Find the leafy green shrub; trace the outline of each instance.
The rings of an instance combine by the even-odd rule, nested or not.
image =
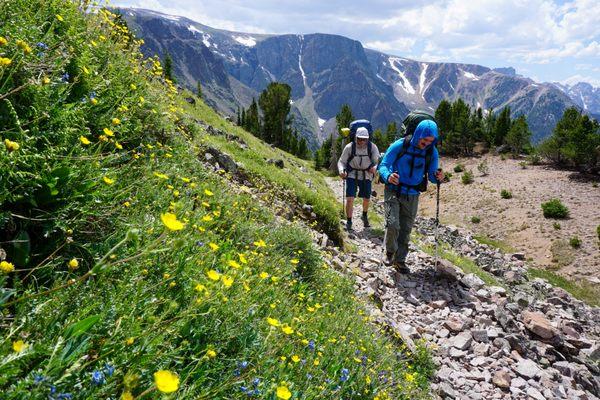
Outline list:
[[[474,179],[473,172],[470,170],[464,172],[461,178],[462,183],[466,185],[474,182]]]
[[[560,219],[567,218],[569,214],[568,208],[558,199],[551,199],[541,205],[543,212],[544,218],[553,218]]]
[[[480,172],[482,176],[485,176],[489,174],[489,167],[486,160],[484,160],[479,163],[477,168],[479,172]]]
[[[480,217],[476,216],[472,216],[471,218],[471,222],[475,224],[477,224],[481,222],[481,221]]]
[[[560,230],[561,228],[561,227],[560,223],[556,222],[553,223],[553,228],[556,230]]]
[[[581,246],[582,242],[580,238],[576,236],[575,236],[571,238],[570,237],[569,244],[574,248],[578,248]]]
[[[464,165],[462,164],[457,164],[453,169],[454,172],[457,173],[463,172],[465,169]]]
[[[521,169],[527,169],[527,167],[528,163],[524,161],[520,161],[522,162],[519,162],[519,167],[520,165]]]
[[[600,225],[598,225],[596,231],[598,239],[600,240]]]
[[[505,154],[501,154],[500,157],[501,160],[504,161],[506,160],[506,158]]]
[[[599,183],[595,182],[593,183],[592,184],[593,189],[594,188],[598,188],[598,184]]]
[[[511,192],[509,190],[503,189],[501,191],[501,198],[506,199],[511,199],[513,197]]]
[[[541,164],[542,160],[541,156],[537,153],[533,152],[535,153],[532,153],[527,156],[527,160],[530,165],[537,165]]]
[[[445,171],[444,174],[444,180],[445,182],[449,182],[451,179],[453,175],[451,172]]]

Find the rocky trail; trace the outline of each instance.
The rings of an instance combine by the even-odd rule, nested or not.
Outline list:
[[[438,367],[431,390],[440,399],[596,399],[600,398],[600,309],[588,306],[560,288],[554,287],[541,278],[528,280],[524,254],[504,254],[474,240],[469,232],[441,225],[439,236],[455,254],[470,258],[479,268],[492,274],[499,286],[489,286],[476,275],[465,273],[446,260],[436,272],[433,257],[420,249],[434,243],[434,223],[432,219],[418,218],[414,231],[419,232],[417,244],[412,244],[407,261],[411,273],[401,275],[397,286],[392,278],[392,269],[380,263],[382,238],[363,228],[360,220],[361,206],[356,204],[353,219],[354,232],[349,234],[348,241],[356,247],[356,253],[345,253],[334,247],[323,247],[331,255],[331,263],[337,269],[355,277],[357,292],[373,299],[371,312],[375,320],[390,327],[403,337],[410,348],[415,340],[424,340],[431,349]],[[383,213],[383,199],[372,198],[371,212]],[[341,200],[342,186],[340,179],[330,179],[329,184]]]
[[[423,340],[430,349],[438,366],[432,385],[432,392],[437,399],[600,399],[600,309],[589,306],[542,279],[528,279],[524,253],[503,254],[498,250],[477,242],[468,231],[448,226],[439,226],[439,237],[447,250],[473,261],[474,265],[494,278],[496,285],[488,285],[476,275],[464,272],[446,260],[442,260],[441,267],[436,270],[433,258],[423,250],[434,243],[434,223],[432,219],[418,217],[413,232],[418,233],[416,242],[411,244],[407,263],[411,273],[401,275],[395,285],[391,269],[380,262],[382,254],[382,238],[379,231],[364,228],[360,218],[361,206],[357,201],[353,218],[354,232],[348,235],[347,242],[357,251],[343,252],[324,234],[311,229],[315,243],[321,248],[331,266],[342,273],[354,278],[357,293],[371,300],[366,303],[374,321],[401,336],[408,348],[414,348],[415,341]],[[241,164],[235,163],[230,156],[214,148],[208,148],[200,155],[205,161],[206,167],[215,171],[229,173],[239,185],[235,187],[250,194],[256,200],[269,205],[283,224],[294,219],[310,228],[316,217],[309,205],[298,204],[291,193],[273,194],[254,185]],[[342,197],[342,182],[338,179],[329,179],[328,183],[338,198]],[[383,199],[372,198],[371,213],[383,214]],[[208,134],[225,134],[214,129],[207,129]]]

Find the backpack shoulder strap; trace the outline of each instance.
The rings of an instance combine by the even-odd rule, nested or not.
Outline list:
[[[391,165],[395,165],[399,158],[400,159],[406,153],[409,147],[410,143],[410,142],[412,139],[412,135],[408,135],[404,137],[403,142],[402,148],[397,155],[395,160],[393,164]]]

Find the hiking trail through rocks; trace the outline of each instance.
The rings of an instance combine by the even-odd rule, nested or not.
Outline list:
[[[503,254],[498,250],[477,242],[468,231],[440,225],[439,236],[447,250],[472,260],[481,270],[491,274],[499,285],[491,287],[475,274],[467,274],[445,260],[441,273],[436,271],[433,258],[421,249],[433,245],[435,224],[432,219],[417,218],[413,232],[418,233],[417,243],[411,243],[407,263],[411,273],[401,275],[397,286],[392,277],[392,268],[382,264],[382,237],[361,225],[362,201],[356,198],[353,219],[353,229],[346,240],[358,249],[353,253],[345,253],[334,247],[321,245],[331,258],[330,263],[334,268],[355,277],[355,285],[359,294],[373,299],[369,307],[374,320],[391,328],[403,338],[409,348],[414,346],[413,340],[423,339],[431,351],[438,368],[432,383],[432,393],[439,399],[598,399],[600,395],[600,308],[589,306],[539,277],[529,281],[523,253]],[[383,216],[383,200],[372,196],[369,214],[377,213]],[[342,180],[331,178],[328,183],[338,198],[342,199]]]

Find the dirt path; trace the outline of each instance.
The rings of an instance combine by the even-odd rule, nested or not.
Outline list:
[[[555,170],[544,166],[520,166],[523,160],[503,159],[497,156],[486,155],[481,158],[455,159],[443,158],[440,162],[444,169],[453,173],[452,181],[443,187],[443,205],[442,222],[464,227],[480,235],[506,243],[517,251],[522,252],[538,266],[549,268],[566,277],[573,279],[586,279],[594,283],[600,283],[600,244],[596,230],[600,223],[600,188],[592,182],[576,180],[572,172]],[[559,198],[570,210],[570,218],[563,220],[554,220],[543,218],[541,203],[552,198]],[[431,189],[421,198],[420,211],[423,215],[432,216],[435,203],[434,193]],[[453,168],[459,163],[474,172],[475,182],[467,186],[461,183],[461,173],[454,173]],[[483,161],[488,162],[489,174],[483,177],[476,167]],[[569,245],[569,239],[576,236],[582,241],[581,248],[575,249]],[[502,189],[510,190],[513,198],[503,200],[500,195]],[[480,217],[480,223],[472,223],[471,217]]]
[[[372,314],[377,321],[392,328],[409,343],[420,338],[431,348],[438,367],[431,389],[437,398],[478,399],[597,399],[600,394],[600,371],[591,359],[600,357],[600,310],[588,307],[571,297],[561,289],[554,288],[540,278],[527,283],[522,261],[514,260],[486,246],[481,246],[471,237],[453,228],[443,227],[442,236],[450,243],[454,242],[464,250],[472,249],[482,263],[497,271],[499,286],[487,286],[474,274],[465,274],[452,267],[451,275],[443,276],[436,272],[432,258],[411,243],[407,264],[411,273],[401,275],[398,284],[393,281],[391,268],[380,263],[382,238],[360,224],[361,206],[354,209],[355,231],[347,237],[356,253],[342,253],[334,248],[329,248],[332,266],[355,276],[358,293],[377,300]],[[432,243],[432,224],[427,220],[419,219],[417,228],[423,236],[423,242]],[[340,179],[330,179],[329,184],[341,200],[342,186]],[[372,211],[382,213],[382,199],[379,195],[372,203]],[[511,275],[511,285],[503,277]]]

